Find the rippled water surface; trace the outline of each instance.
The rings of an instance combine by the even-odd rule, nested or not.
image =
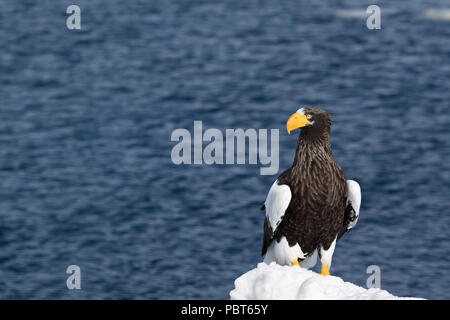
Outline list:
[[[202,120],[204,128],[280,128],[280,172],[291,165],[297,137],[285,134],[285,121],[301,104],[325,108],[333,117],[332,141],[335,158],[350,178],[360,181],[363,191],[363,206],[357,227],[338,242],[331,273],[365,287],[368,265],[380,265],[382,287],[394,294],[449,299],[449,256],[450,114],[450,21],[434,18],[427,10],[450,6],[449,1],[378,2],[382,9],[382,30],[367,30],[364,18],[350,10],[366,10],[360,1],[235,1],[81,1],[82,31],[69,31],[66,27],[68,1],[7,1],[1,3],[0,18],[0,298],[67,299],[157,299],[227,299],[235,278],[260,262],[263,215],[259,208],[276,176],[260,176],[258,165],[175,166],[171,160],[171,132],[178,127],[193,130],[193,120]],[[65,269],[73,263],[82,269],[82,290],[67,290]]]

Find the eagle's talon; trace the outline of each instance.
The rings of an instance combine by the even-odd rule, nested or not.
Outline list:
[[[297,266],[301,268],[300,264],[299,264],[298,260],[294,260],[291,264],[293,266]]]
[[[322,264],[322,267],[320,275],[322,275],[326,276],[330,275],[330,274],[329,270],[327,266]]]

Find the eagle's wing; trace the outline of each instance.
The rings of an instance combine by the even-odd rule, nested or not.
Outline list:
[[[289,186],[285,184],[279,185],[277,179],[271,187],[267,196],[264,206],[266,213],[264,224],[264,234],[262,250],[262,256],[266,253],[267,249],[271,242],[277,228],[281,222],[286,211],[288,207],[292,197],[291,191]]]
[[[343,228],[337,237],[339,238],[345,233],[351,230],[356,224],[358,220],[361,202],[361,190],[359,185],[356,181],[352,180],[347,180],[346,187],[346,204],[347,204],[344,215],[344,223]]]

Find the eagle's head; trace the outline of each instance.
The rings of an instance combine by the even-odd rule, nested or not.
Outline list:
[[[288,133],[298,128],[302,128],[302,131],[316,133],[329,132],[331,127],[331,118],[329,114],[323,110],[318,108],[310,107],[302,107],[295,112],[288,120],[286,126]]]

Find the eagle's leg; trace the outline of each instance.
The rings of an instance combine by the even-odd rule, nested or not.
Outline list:
[[[332,255],[333,255],[336,243],[336,238],[331,244],[328,249],[325,250],[323,246],[319,249],[319,255],[322,265],[321,271],[320,275],[330,275],[329,268],[330,270],[332,259]]]
[[[301,268],[300,264],[299,263],[297,258],[296,260],[295,260],[290,264],[293,266],[297,266]]]

